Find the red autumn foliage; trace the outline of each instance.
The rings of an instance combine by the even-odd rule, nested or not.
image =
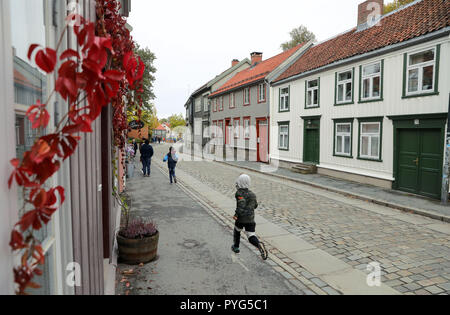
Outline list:
[[[25,294],[26,288],[39,288],[38,284],[32,282],[33,277],[42,275],[42,271],[35,267],[45,263],[45,255],[39,241],[33,233],[49,223],[53,215],[65,201],[64,188],[60,186],[48,189],[46,183],[60,168],[62,163],[74,153],[81,139],[80,134],[92,132],[92,124],[100,116],[102,108],[111,104],[114,114],[113,123],[117,147],[124,146],[124,131],[128,129],[124,99],[132,100],[132,89],[139,94],[144,68],[142,61],[133,54],[134,44],[128,30],[125,26],[126,22],[119,13],[120,7],[116,1],[97,0],[97,9],[98,21],[96,25],[79,16],[69,15],[67,22],[77,19],[81,23],[73,28],[80,50],[67,49],[58,56],[57,49],[43,48],[35,44],[30,46],[28,56],[44,72],[55,75],[55,90],[68,104],[68,114],[60,121],[56,131],[51,134],[39,137],[31,149],[24,153],[23,160],[13,159],[11,163],[14,169],[8,181],[9,188],[15,182],[23,188],[26,197],[23,209],[29,209],[22,216],[12,232],[10,246],[13,251],[23,251],[21,265],[14,269],[14,279],[18,286],[17,294]],[[42,130],[46,128],[50,120],[50,116],[46,108],[50,100],[44,104],[39,101],[28,109],[27,116],[33,128]],[[57,59],[62,62],[56,72]]]

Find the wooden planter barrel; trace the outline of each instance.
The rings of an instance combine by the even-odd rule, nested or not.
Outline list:
[[[118,234],[117,237],[119,254],[119,258],[122,263],[132,265],[137,265],[143,263],[148,263],[156,259],[157,255],[157,251],[159,238],[159,231],[157,234],[151,237],[140,239],[128,239],[123,237]]]

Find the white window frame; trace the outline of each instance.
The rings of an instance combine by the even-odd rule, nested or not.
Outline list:
[[[203,96],[203,100],[204,104],[203,105],[203,110],[204,112],[208,112],[209,110],[209,100],[207,95],[205,96]]]
[[[380,160],[381,158],[381,144],[382,130],[382,126],[381,122],[373,121],[375,122],[360,122],[360,140],[359,138],[360,144],[360,153],[359,151],[360,158],[374,160]],[[377,124],[379,128],[378,133],[363,133],[363,125],[375,125],[373,124]],[[374,157],[371,153],[372,149],[372,139],[378,137],[378,155]],[[363,137],[368,137],[369,141],[368,142],[368,155],[364,155],[362,154],[363,150]]]
[[[198,118],[194,119],[194,135],[197,136],[202,136],[202,130],[203,126],[202,123],[202,119]]]
[[[336,104],[344,104],[351,103],[353,98],[354,86],[353,82],[354,76],[354,71],[353,69],[350,69],[338,72],[337,71],[336,82]],[[340,81],[339,78],[340,74],[347,73],[345,72],[350,72],[351,74],[351,78],[349,79],[344,80]],[[347,90],[347,84],[351,82],[351,96],[350,100],[347,100],[346,97],[348,91]],[[343,84],[343,100],[339,102],[339,86]]]
[[[244,133],[244,137],[245,139],[249,139],[250,137],[250,123],[251,119],[249,118],[245,118],[243,119]]]
[[[382,68],[383,66],[381,61],[377,61],[369,64],[362,65],[361,68],[361,84],[360,97],[362,101],[377,100],[381,99],[382,97],[382,80],[383,70]],[[380,71],[377,73],[372,74],[368,75],[364,75],[364,68],[372,66],[378,64],[379,64]],[[374,79],[378,77],[379,77],[380,86],[379,95],[380,96],[373,96],[373,93]],[[368,79],[369,81],[369,97],[364,97],[364,81]]]
[[[336,122],[335,125],[335,144],[334,153],[336,156],[340,156],[351,157],[352,155],[352,148],[353,144],[352,140],[353,128],[353,122]],[[345,125],[349,125],[350,127],[350,132],[338,132],[338,126],[342,126]],[[350,152],[348,153],[344,152],[345,150],[345,140],[346,136],[350,138],[350,144],[349,148]],[[338,153],[338,137],[342,137],[342,151]]]
[[[244,97],[243,102],[244,100],[244,105],[250,105],[250,87],[248,87],[244,89]]]
[[[285,112],[289,111],[290,105],[290,87],[280,88],[280,98],[279,111],[281,112]],[[287,90],[287,92],[284,92],[284,90]]]
[[[278,148],[281,150],[289,150],[289,133],[290,125],[288,124],[280,124],[278,127]],[[285,128],[287,128],[287,131],[283,131],[281,130]]]
[[[418,94],[435,93],[436,64],[437,52],[436,47],[431,47],[433,48],[429,48],[408,53],[407,54],[406,80],[405,91],[406,96],[409,96]],[[425,62],[417,64],[410,65],[410,56],[426,52],[432,50],[434,53],[434,60]],[[432,88],[428,90],[422,90],[423,84],[423,68],[433,66],[433,74],[432,79],[433,81]],[[414,92],[409,92],[409,72],[415,69],[419,69],[418,78],[418,90]]]
[[[202,109],[202,98],[196,98],[195,101],[195,111],[196,113],[201,111]]]
[[[233,120],[233,135],[235,139],[239,139],[240,137],[240,118],[236,118],[234,119]]]
[[[229,107],[230,109],[234,109],[235,107],[235,94],[234,92],[230,94],[229,95],[230,98],[229,103]]]
[[[306,83],[306,108],[314,108],[319,106],[319,92],[320,94],[319,87],[319,78],[315,78],[317,79],[307,80]],[[309,83],[314,81],[317,81],[317,86],[313,87],[309,87]],[[315,90],[317,93],[317,103],[314,103],[314,94]],[[308,97],[311,92],[311,104],[308,104]]]
[[[265,83],[261,83],[260,85],[259,83],[258,90],[259,94],[258,95],[258,102],[265,102],[266,100],[266,87]]]

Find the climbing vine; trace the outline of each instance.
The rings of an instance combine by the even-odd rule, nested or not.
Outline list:
[[[139,92],[142,88],[141,83],[144,64],[133,54],[133,43],[129,32],[125,26],[126,21],[119,14],[120,5],[114,0],[97,0],[97,24],[90,22],[78,15],[71,15],[67,20],[66,26],[55,49],[32,44],[28,52],[28,59],[33,60],[40,69],[46,73],[55,75],[55,88],[45,102],[38,101],[25,113],[34,129],[44,130],[48,125],[51,118],[46,107],[57,93],[67,102],[68,108],[67,113],[59,122],[53,133],[39,137],[29,151],[25,152],[22,160],[14,159],[10,162],[14,169],[8,181],[9,188],[15,182],[22,190],[24,198],[20,218],[12,231],[10,245],[13,251],[21,253],[21,264],[13,269],[18,294],[25,294],[27,288],[39,288],[38,284],[33,282],[33,278],[44,273],[37,266],[45,264],[45,256],[41,242],[37,236],[37,232],[50,222],[53,215],[65,201],[65,190],[62,186],[50,187],[49,179],[58,172],[63,162],[74,154],[83,134],[92,132],[92,124],[100,115],[103,107],[112,105],[114,115],[113,122],[115,145],[122,150],[125,142],[125,132],[128,128],[125,114],[127,103],[131,103],[139,113]],[[64,37],[69,30],[74,32],[80,50],[68,49],[59,54],[60,47]],[[72,28],[68,24],[75,20],[79,22]]]

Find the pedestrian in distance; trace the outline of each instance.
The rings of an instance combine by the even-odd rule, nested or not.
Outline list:
[[[251,179],[247,174],[241,174],[236,182],[236,187],[237,191],[235,195],[237,204],[234,218],[235,222],[234,235],[234,243],[231,248],[233,252],[240,253],[240,242],[241,232],[245,229],[249,242],[259,250],[263,260],[267,260],[268,256],[268,253],[265,247],[264,243],[260,242],[255,233],[256,229],[255,216],[255,210],[258,206],[256,195],[250,190]]]
[[[153,148],[150,144],[149,140],[147,139],[146,139],[140,150],[141,154],[141,160],[143,167],[143,176],[146,177],[150,177],[151,171],[151,160],[154,154],[154,152]]]
[[[164,158],[163,161],[168,163],[170,183],[173,184],[173,182],[177,183],[177,177],[176,179],[175,169],[179,159],[175,149],[172,147],[170,147],[169,152]]]

